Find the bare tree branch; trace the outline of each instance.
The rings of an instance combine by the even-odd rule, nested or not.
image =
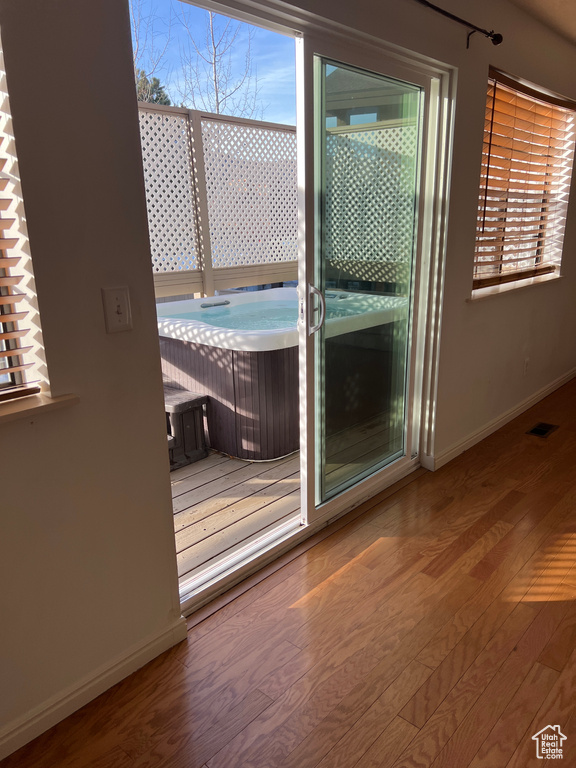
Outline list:
[[[180,56],[182,65],[181,78],[176,87],[183,105],[208,112],[252,118],[261,117],[262,109],[258,107],[258,77],[253,67],[252,46],[254,31],[247,25],[227,19],[208,10],[203,44],[199,44],[197,31],[192,28],[192,19],[182,6],[179,15],[186,33],[185,43],[180,45]],[[233,68],[233,59],[238,47],[240,34],[244,25],[247,29],[243,66]]]
[[[165,82],[169,80],[170,74],[166,67],[165,59],[172,39],[173,11],[171,4],[167,17],[159,15],[153,0],[129,0],[133,48],[133,56],[134,74],[139,100],[150,101],[156,101],[154,89],[161,88],[158,77],[162,75]]]

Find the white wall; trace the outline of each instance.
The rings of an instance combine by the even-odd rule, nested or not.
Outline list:
[[[183,637],[180,619],[161,378],[140,158],[137,107],[133,84],[127,4],[115,0],[1,0],[0,17],[11,106],[53,394],[76,393],[79,405],[0,426],[0,553],[2,630],[0,634],[0,753],[18,745],[24,722],[37,716],[41,728],[132,669]],[[100,288],[119,285],[130,286],[134,324],[133,332],[106,335]]]
[[[472,259],[487,68],[492,65],[575,99],[576,83],[570,74],[576,68],[576,49],[503,2],[452,3],[451,11],[474,18],[480,26],[498,31],[504,35],[504,42],[499,48],[477,35],[473,36],[470,49],[460,56],[457,111],[442,329],[435,452],[437,460],[452,454],[453,450],[542,390],[576,371],[576,303],[575,298],[576,194],[574,190],[567,226],[561,279],[522,290],[511,291],[483,301],[467,303],[471,287]],[[524,361],[529,357],[528,370],[524,376]]]
[[[0,723],[10,728],[144,644],[169,635],[178,618],[175,564],[159,365],[138,145],[137,111],[132,82],[127,7],[123,0],[1,0],[0,21],[48,361],[55,393],[76,392],[81,403],[71,409],[0,426],[1,517],[0,564],[3,588],[0,599],[2,680]],[[458,96],[438,395],[436,453],[441,456],[574,368],[576,361],[576,303],[574,299],[576,206],[572,206],[567,232],[562,280],[470,305],[473,245],[486,81],[489,63],[576,99],[576,50],[501,0],[443,0],[444,7],[505,35],[499,49],[477,34],[466,51],[466,30],[409,0],[354,1],[301,0],[302,7],[458,67]],[[131,286],[135,329],[130,333],[107,336],[104,327],[99,288],[122,283]],[[531,358],[527,377],[522,375],[525,356]]]

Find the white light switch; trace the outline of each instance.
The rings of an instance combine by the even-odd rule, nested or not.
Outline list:
[[[132,323],[129,292],[129,288],[126,286],[114,288],[103,288],[102,293],[107,333],[112,333],[130,330],[132,329]]]

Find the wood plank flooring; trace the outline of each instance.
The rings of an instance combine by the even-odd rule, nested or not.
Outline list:
[[[283,559],[277,568],[200,621],[191,620],[188,641],[166,653],[0,764],[4,768],[335,768],[527,768],[540,766],[532,736],[547,725],[558,725],[566,738],[562,766],[576,766],[576,379],[436,473],[423,473],[387,498],[373,499],[348,517],[345,524],[314,538],[313,545]],[[560,425],[546,440],[524,433],[538,421]],[[270,469],[272,473],[288,471],[289,462]]]
[[[249,462],[228,457],[218,453],[212,453],[207,458],[171,472],[171,480],[178,568],[181,583],[194,577],[237,549],[293,517],[299,517],[300,499],[299,454],[268,462]]]

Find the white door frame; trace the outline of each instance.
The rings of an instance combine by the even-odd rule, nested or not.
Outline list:
[[[430,70],[379,43],[367,42],[364,36],[348,33],[344,39],[341,34],[323,30],[321,35],[309,30],[298,43],[298,161],[301,228],[299,266],[300,308],[300,362],[302,522],[308,524],[332,520],[408,474],[421,464],[427,466],[433,434],[433,401],[435,397],[438,324],[441,296],[444,235],[448,188],[448,162],[451,132],[446,93],[450,87],[450,77]],[[413,274],[413,311],[410,324],[411,338],[407,404],[406,456],[383,468],[344,492],[318,506],[315,502],[315,448],[314,337],[308,333],[308,325],[314,322],[309,316],[312,310],[308,285],[313,285],[316,241],[316,167],[314,128],[314,59],[319,56],[420,86],[425,93],[422,124],[422,141],[417,232]]]

